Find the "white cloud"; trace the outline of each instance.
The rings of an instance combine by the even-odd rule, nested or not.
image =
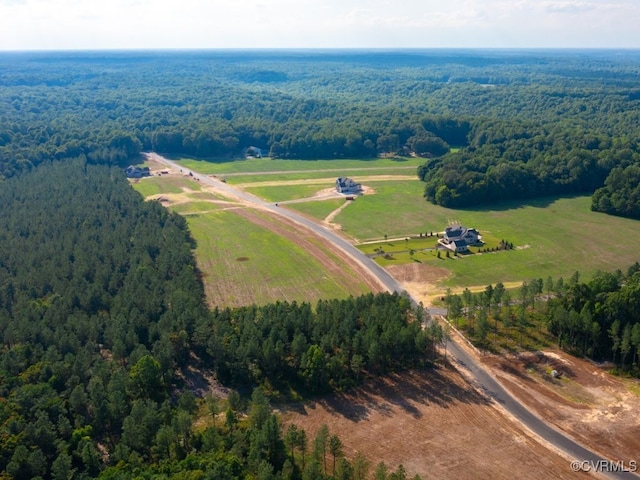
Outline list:
[[[635,33],[640,20],[640,3],[636,0],[447,0],[370,0],[366,3],[359,0],[112,0],[106,2],[83,0],[0,0],[0,49],[105,48],[340,47],[498,47],[502,46],[531,47],[640,47],[640,37]]]

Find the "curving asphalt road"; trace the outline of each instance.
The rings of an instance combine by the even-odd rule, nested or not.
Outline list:
[[[583,471],[599,471],[601,475],[607,478],[624,479],[640,479],[640,475],[627,471],[613,471],[625,466],[627,470],[635,469],[633,465],[617,465],[591,451],[544,421],[529,410],[506,390],[479,362],[456,342],[449,342],[447,346],[449,356],[461,367],[468,371],[479,389],[499,404],[509,413],[535,434],[565,453],[565,455],[578,462]],[[220,181],[190,170],[155,153],[144,153],[147,157],[191,175],[200,182],[214,187],[232,197],[238,198],[251,204],[264,208],[304,226],[333,244],[354,258],[373,274],[389,291],[408,294],[414,304],[418,304],[389,273],[348,242],[334,232],[290,210],[281,208]],[[567,460],[567,471],[558,473],[558,477],[567,478],[572,473],[572,464]],[[430,316],[446,315],[445,309],[429,309]],[[636,459],[640,464],[640,458]]]

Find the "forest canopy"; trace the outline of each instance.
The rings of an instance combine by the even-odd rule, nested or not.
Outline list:
[[[425,197],[431,202],[450,207],[552,194],[591,193],[604,186],[612,167],[626,168],[638,164],[638,135],[640,127],[640,90],[636,84],[640,69],[640,53],[632,51],[498,51],[415,50],[391,51],[275,51],[109,52],[7,53],[0,55],[0,177],[6,178],[50,159],[74,158],[82,154],[91,163],[115,164],[133,159],[142,149],[212,159],[240,158],[250,146],[274,157],[308,159],[373,157],[379,155],[417,155],[429,159],[418,175],[426,182]],[[629,216],[629,206],[603,199],[604,190],[593,205],[595,209]]]

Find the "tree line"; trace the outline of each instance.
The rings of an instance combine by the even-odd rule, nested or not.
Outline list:
[[[566,281],[561,277],[557,279],[535,279],[524,283],[516,290],[507,290],[501,283],[487,286],[483,292],[473,293],[467,289],[460,295],[450,294],[445,298],[449,317],[455,324],[463,320],[465,329],[481,346],[496,348],[491,343],[490,335],[500,331],[512,340],[512,346],[522,346],[522,337],[530,330],[548,333],[559,347],[575,355],[586,356],[595,360],[612,362],[617,368],[639,374],[638,359],[640,352],[640,311],[638,301],[640,290],[640,264],[636,263],[625,272],[597,272],[590,281],[580,281],[579,271]]]
[[[213,314],[213,328],[197,333],[197,341],[217,363],[220,378],[229,383],[268,383],[284,391],[292,389],[315,393],[346,389],[358,384],[368,376],[382,375],[396,370],[428,365],[436,356],[437,347],[443,340],[441,327],[435,324],[423,329],[429,315],[421,308],[413,308],[408,299],[400,295],[383,293],[338,300],[320,300],[313,309],[308,303],[277,302],[263,307],[252,306],[235,309],[214,309]]]

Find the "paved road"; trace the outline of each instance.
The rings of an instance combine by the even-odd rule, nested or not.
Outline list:
[[[600,471],[607,469],[606,460],[573,440],[558,430],[552,427],[531,412],[499,384],[478,361],[457,343],[449,342],[447,346],[448,354],[452,361],[468,371],[479,389],[499,404],[525,426],[546,441],[563,451],[573,459],[584,463],[585,469],[589,468],[593,471],[600,465]],[[336,233],[289,210],[281,208],[220,181],[187,169],[154,153],[150,153],[146,156],[179,170],[186,174],[190,173],[201,183],[210,185],[232,197],[238,198],[252,204],[272,211],[308,228],[318,235],[324,238],[353,257],[372,273],[390,292],[405,292],[401,285],[385,270]],[[630,472],[602,472],[604,477],[620,479],[640,479],[640,476]],[[446,309],[428,309],[431,316],[446,315]],[[561,472],[565,478],[571,471],[570,464],[567,460],[567,472]]]

